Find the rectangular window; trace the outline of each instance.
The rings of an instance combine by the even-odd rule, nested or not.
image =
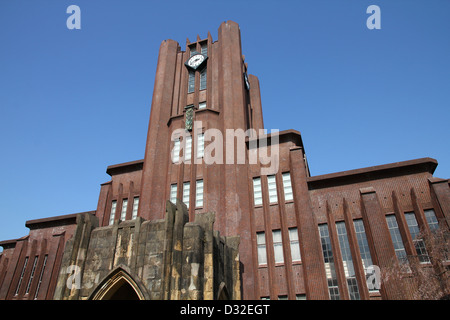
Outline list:
[[[188,80],[188,93],[190,93],[194,92],[195,88],[195,71],[191,70],[189,71]]]
[[[196,207],[202,207],[203,205],[203,180],[197,180],[196,183]]]
[[[356,234],[357,241],[362,262],[364,268],[366,280],[367,286],[368,284],[369,291],[378,291],[378,289],[375,289],[375,284],[367,281],[369,278],[374,280],[373,273],[376,270],[373,268],[369,269],[373,264],[369,247],[367,238],[364,227],[363,220],[361,219],[357,219],[353,221]]]
[[[204,102],[200,102],[199,105],[199,109],[205,109],[206,107],[206,101],[202,101]]]
[[[24,275],[27,265],[28,261],[28,257],[26,257],[24,263],[22,270],[17,287],[15,293],[15,295],[18,295],[21,284],[23,280]]]
[[[26,290],[25,294],[29,294],[30,286],[31,288],[32,281],[34,277],[36,267],[38,259],[38,256],[35,256],[31,273]]]
[[[121,213],[120,219],[121,221],[125,221],[126,219],[127,207],[128,203],[128,199],[123,199]]]
[[[207,68],[205,67],[200,73],[200,90],[202,90],[206,89],[207,85]]]
[[[112,225],[114,222],[116,210],[117,202],[118,201],[114,200],[112,202],[110,216],[109,221],[109,225]]]
[[[265,233],[263,232],[258,232],[257,235],[257,244],[258,264],[261,265],[266,265],[267,263],[266,243],[265,238]]]
[[[184,182],[183,185],[183,201],[186,205],[188,209],[189,207],[190,189],[190,182]]]
[[[254,204],[255,206],[260,205],[262,205],[262,195],[261,182],[261,178],[257,177],[259,178],[253,178],[253,186]]]
[[[197,142],[198,140],[197,147],[197,158],[202,158],[204,155],[204,134],[202,133],[203,134],[198,134],[198,137]]]
[[[208,56],[207,55],[207,43],[203,43],[201,46],[201,54]]]
[[[424,240],[420,238],[420,231],[414,212],[405,212],[405,216],[409,230],[411,236],[420,262],[429,262],[428,254],[425,245]]]
[[[275,175],[270,175],[272,176],[267,176],[268,184],[269,198],[269,202],[272,203],[277,203],[277,195],[276,182]]]
[[[180,140],[178,137],[178,139],[174,141],[174,145],[173,149],[172,158],[173,163],[178,163],[180,158],[179,156],[180,154]]]
[[[319,231],[324,259],[326,275],[328,286],[330,298],[332,300],[340,300],[340,296],[337,278],[335,269],[334,260],[331,244],[331,241],[329,235],[328,224],[320,224],[319,227]]]
[[[395,215],[388,215],[387,214],[386,219],[390,233],[394,248],[397,258],[400,262],[405,262],[407,257],[403,242],[401,236]]]
[[[190,163],[192,151],[192,138],[190,135],[186,135],[185,138],[185,150],[184,148],[185,155],[184,157],[185,163]]]
[[[274,230],[272,231],[274,250],[274,255],[275,263],[283,263],[284,261],[283,251],[282,240],[281,231],[279,230]]]
[[[133,201],[132,218],[132,219],[136,219],[137,218],[139,203],[139,197],[134,197]]]
[[[171,184],[170,189],[170,201],[174,204],[176,204],[177,192],[177,184]]]
[[[299,245],[298,232],[297,228],[291,228],[289,229],[289,233],[290,247],[292,260],[293,262],[300,261],[301,261],[300,247]]]
[[[439,227],[438,221],[436,216],[435,213],[434,209],[428,209],[423,211],[425,212],[424,213],[429,227],[431,231],[434,231],[438,229]]]
[[[341,253],[344,267],[344,272],[346,277],[350,299],[353,300],[360,300],[360,296],[356,279],[355,274],[354,266],[351,253],[350,246],[346,229],[345,222],[341,221],[336,223],[336,226],[339,243]]]
[[[282,174],[283,185],[284,191],[285,201],[293,200],[293,193],[291,184],[291,180],[290,173],[288,172]]]
[[[45,255],[44,258],[44,260],[41,272],[40,273],[39,279],[35,294],[34,299],[35,300],[37,299],[38,293],[41,285],[44,272],[45,269],[48,256],[49,255]]]

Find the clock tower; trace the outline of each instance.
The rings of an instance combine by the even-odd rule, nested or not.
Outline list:
[[[165,211],[166,200],[178,198],[188,205],[190,220],[199,212],[216,212],[215,228],[223,235],[240,235],[241,259],[245,265],[244,274],[250,276],[243,278],[243,287],[254,286],[250,225],[250,194],[247,164],[206,164],[202,161],[201,150],[205,146],[204,133],[211,129],[225,133],[226,129],[263,129],[263,124],[258,79],[252,75],[247,75],[247,65],[242,54],[240,30],[238,24],[232,21],[222,22],[218,31],[218,40],[214,42],[209,32],[206,39],[197,38],[194,42],[187,40],[185,52],[175,40],[164,40],[160,47],[153,94],[140,193],[139,214],[142,218],[152,220],[162,218]],[[183,137],[173,137],[174,132],[184,128],[190,134]],[[172,158],[173,151],[184,150],[175,156],[183,159],[175,163]],[[224,140],[223,147],[227,142],[227,136],[223,134]],[[192,128],[193,123],[202,127]],[[250,294],[246,298],[256,298]]]
[[[210,36],[192,42],[187,40],[185,50],[174,40],[161,42],[155,79],[144,159],[108,166],[106,172],[112,178],[101,185],[97,208],[92,211],[27,221],[30,235],[17,239],[0,241],[3,251],[0,255],[0,300],[51,299],[147,299],[151,300],[260,299],[356,300],[414,298],[422,281],[413,284],[414,274],[404,288],[395,281],[380,281],[377,272],[408,256],[421,263],[412,269],[425,267],[442,276],[445,262],[427,254],[435,252],[428,242],[417,238],[419,231],[429,234],[440,227],[446,233],[450,224],[450,181],[432,176],[438,162],[430,157],[311,177],[301,136],[297,130],[265,133],[264,129],[258,78],[251,74],[242,52],[239,25],[229,20],[220,25],[216,42]],[[449,290],[442,281],[444,291],[442,297],[448,296]]]

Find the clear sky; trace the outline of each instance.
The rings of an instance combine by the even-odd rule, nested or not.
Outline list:
[[[425,157],[435,158],[439,163],[435,176],[450,179],[449,121],[450,81],[450,0],[380,0],[238,1],[36,0],[0,0],[0,201],[0,240],[19,238],[28,234],[24,221],[96,209],[100,184],[110,180],[105,170],[108,165],[143,159],[158,52],[161,41],[169,38],[178,41],[184,51],[186,39],[206,38],[208,30],[217,41],[217,29],[223,21],[232,20],[240,24],[243,51],[251,73],[260,79],[265,128],[271,129],[295,129],[301,132],[312,176]],[[77,4],[81,10],[81,30],[69,30],[66,25],[68,5]],[[369,30],[366,25],[368,6],[375,4],[381,9],[381,29]]]

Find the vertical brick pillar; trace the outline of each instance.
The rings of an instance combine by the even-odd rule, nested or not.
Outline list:
[[[449,181],[444,179],[435,178],[429,178],[430,190],[434,207],[437,211],[436,213],[439,218],[443,218],[446,222],[448,227],[450,227],[450,192]]]
[[[166,201],[168,197],[166,192],[168,168],[170,160],[170,149],[171,147],[169,131],[167,124],[170,118],[176,67],[177,54],[180,50],[178,43],[173,40],[166,40],[161,43],[159,54],[154,86],[149,124],[143,168],[139,207],[139,211],[138,215],[147,220],[162,219],[164,214]]]
[[[303,156],[303,150],[300,148],[290,149],[290,161],[292,185],[294,195],[297,224],[299,231],[299,237],[301,250],[306,292],[308,300],[324,300],[329,299],[327,282],[325,275],[325,269],[317,223],[311,206],[306,178],[307,177],[305,164]]]
[[[374,264],[382,268],[390,265],[395,257],[395,251],[385,217],[377,195],[375,191],[372,187],[360,189],[361,205],[361,211],[366,232],[373,261]],[[385,300],[394,297],[395,289],[392,284],[386,284],[381,281],[381,288],[380,292]]]
[[[247,105],[245,101],[245,90],[243,81],[243,64],[241,48],[241,39],[239,25],[231,20],[221,24],[218,31],[219,55],[218,77],[219,92],[220,116],[224,137],[224,161],[231,164],[224,164],[221,191],[224,200],[221,212],[224,218],[218,216],[218,229],[223,236],[240,236],[240,258],[242,265],[243,299],[255,299],[254,285],[256,272],[253,255],[250,211],[250,195],[248,183],[248,164],[237,164],[237,143],[233,135],[227,135],[225,129],[239,129],[246,130]],[[226,150],[227,142],[235,141],[233,150]]]

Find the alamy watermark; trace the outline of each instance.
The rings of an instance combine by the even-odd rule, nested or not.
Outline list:
[[[66,13],[71,14],[67,19],[66,21],[66,25],[69,30],[76,29],[81,29],[81,10],[79,6],[75,5],[71,5],[67,7],[66,12]]]
[[[366,276],[366,283],[369,290],[370,291],[376,291],[380,290],[381,286],[381,274],[380,267],[376,265],[371,265],[365,270]]]
[[[191,155],[193,151],[193,164],[199,164],[204,163],[208,165],[219,164],[247,164],[257,164],[261,165],[261,175],[268,175],[278,172],[279,166],[279,129],[272,129],[269,135],[266,129],[254,130],[256,129],[249,129],[245,131],[242,129],[226,129],[224,134],[220,129],[212,128],[202,131],[202,121],[194,121],[192,133],[182,128],[174,130],[171,136],[171,140],[173,144],[171,151],[172,162],[179,164],[184,163],[190,164],[192,160]]]
[[[381,10],[379,6],[375,5],[371,5],[367,8],[366,13],[368,14],[372,14],[367,18],[366,25],[369,30],[377,29],[381,29]]]

